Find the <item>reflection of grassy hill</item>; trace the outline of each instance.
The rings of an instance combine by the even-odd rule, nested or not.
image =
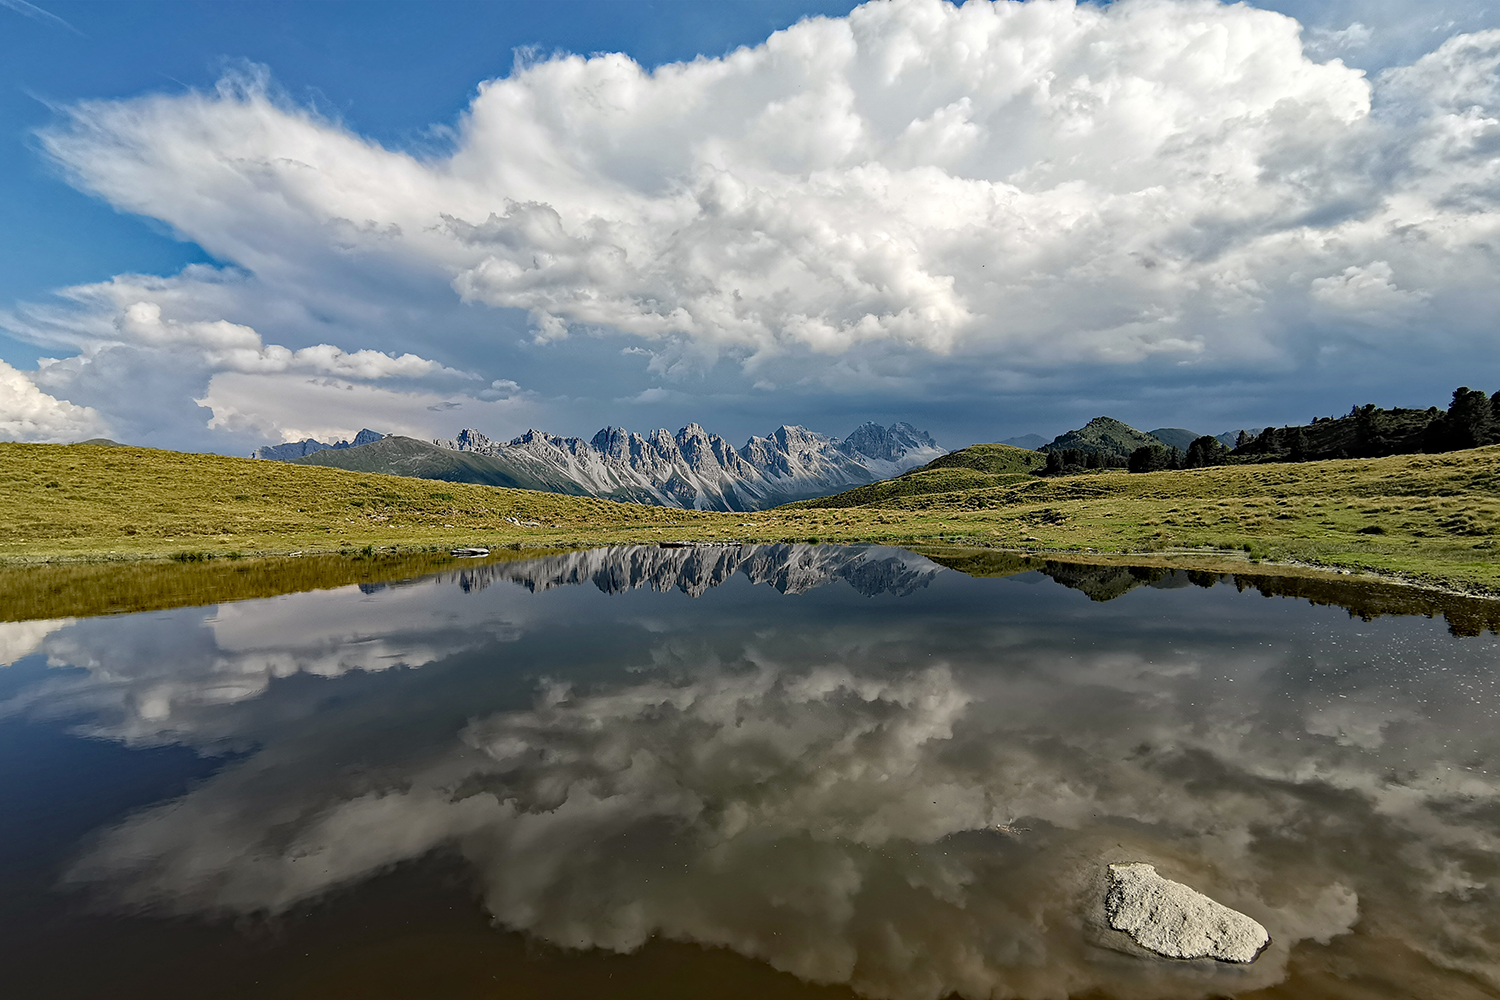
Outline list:
[[[457,559],[446,552],[357,552],[347,556],[324,554],[294,558],[224,559],[149,562],[132,566],[126,573],[115,563],[0,566],[0,621],[69,617],[136,612],[249,599],[358,584],[367,585],[406,579],[443,569],[473,566],[477,560]],[[504,549],[479,562],[505,561],[536,556],[539,552]]]
[[[1104,601],[1118,598],[1141,586],[1172,587],[1187,585],[1210,588],[1216,585],[1235,586],[1238,590],[1255,589],[1263,595],[1293,597],[1318,605],[1342,607],[1366,621],[1386,615],[1444,616],[1453,635],[1476,636],[1490,630],[1500,635],[1500,601],[1398,585],[1378,580],[1282,575],[1240,568],[1233,574],[1112,564],[1070,562],[995,550],[964,548],[944,548],[926,551],[927,556],[941,565],[974,577],[1006,577],[1029,571],[1041,572],[1060,584],[1084,592],[1091,600]]]
[[[583,495],[581,487],[565,477],[546,474],[491,456],[451,450],[407,437],[390,436],[372,443],[346,449],[329,449],[291,460],[295,464],[328,466],[357,472],[389,474],[436,480]]]
[[[1166,571],[1147,567],[1105,566],[1092,566],[1050,562],[1040,569],[1057,582],[1084,593],[1093,601],[1106,602],[1117,598],[1140,586],[1147,585],[1166,575]]]

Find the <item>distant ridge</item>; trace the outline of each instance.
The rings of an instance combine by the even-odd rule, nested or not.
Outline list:
[[[608,426],[587,440],[531,430],[507,442],[494,441],[475,429],[464,429],[457,437],[428,443],[397,437],[345,449],[324,448],[291,461],[451,481],[481,483],[684,508],[743,511],[758,510],[796,500],[822,496],[895,476],[945,453],[927,433],[903,422],[886,427],[867,422],[842,440],[786,424],[764,437],[753,437],[740,450],[693,423],[673,435],[663,428],[644,435]]]
[[[1181,452],[1186,452],[1192,441],[1203,435],[1183,428],[1160,428],[1146,432],[1146,433],[1168,447],[1177,447]]]
[[[264,446],[253,452],[251,458],[285,461],[289,461],[327,450],[342,450],[365,445],[381,440],[385,435],[363,428],[352,441],[341,441],[334,443],[325,443],[309,438],[302,441]]]
[[[1030,433],[1021,436],[1004,439],[996,443],[1031,450],[1038,450],[1050,442],[1041,435]]]

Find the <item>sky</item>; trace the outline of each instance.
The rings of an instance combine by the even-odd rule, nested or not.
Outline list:
[[[71,441],[99,435],[146,446],[245,454],[260,444],[376,431],[445,438],[468,426],[503,439],[530,428],[586,437],[604,425],[675,429],[693,420],[736,441],[786,422],[841,436],[866,420],[912,422],[951,448],[1033,432],[1050,437],[1105,413],[1144,429],[1177,425],[1204,432],[1301,422],[1361,405],[1443,406],[1457,384],[1500,390],[1495,316],[1500,316],[1500,6],[1480,0],[1224,4],[1212,0],[843,2],[82,3],[0,1],[0,440]]]

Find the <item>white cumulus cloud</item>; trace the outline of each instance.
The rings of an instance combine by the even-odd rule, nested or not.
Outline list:
[[[146,443],[165,426],[188,421],[199,425],[201,442],[246,446],[266,440],[339,439],[370,425],[385,432],[429,435],[432,422],[409,417],[438,400],[451,399],[491,411],[485,402],[502,397],[520,400],[524,393],[513,381],[478,389],[476,376],[409,352],[395,353],[369,349],[347,350],[325,342],[297,349],[266,343],[254,326],[209,316],[238,310],[246,282],[196,268],[172,279],[126,274],[108,281],[65,289],[61,306],[25,306],[3,318],[37,342],[81,351],[68,359],[51,359],[35,380],[56,395],[87,399],[110,415],[130,443]],[[330,387],[357,393],[363,400],[384,399],[384,404],[349,408],[353,396],[330,396]],[[140,374],[144,368],[162,392],[144,392]],[[306,405],[339,398],[343,405]],[[377,382],[398,383],[398,388],[375,388]]]
[[[431,437],[435,414],[453,413],[441,422],[445,425],[458,421],[467,426],[495,427],[524,423],[535,408],[525,393],[494,386],[475,393],[442,393],[419,388],[401,390],[338,377],[311,377],[300,374],[248,374],[240,370],[214,374],[198,404],[211,410],[210,429],[236,432],[248,439],[295,441],[310,438],[329,442],[353,437],[362,427],[419,438]]]
[[[434,362],[407,352],[399,357],[372,350],[348,352],[329,344],[321,344],[295,351],[278,345],[264,345],[258,333],[250,327],[224,321],[178,322],[163,318],[161,306],[153,302],[139,301],[124,308],[118,325],[121,332],[133,341],[151,346],[201,348],[209,364],[227,370],[254,373],[267,373],[299,370],[323,374],[368,379],[378,379],[393,376],[419,377],[442,369]]]
[[[50,442],[68,442],[104,434],[107,430],[107,424],[96,410],[56,398],[43,392],[27,375],[0,360],[0,440]]]

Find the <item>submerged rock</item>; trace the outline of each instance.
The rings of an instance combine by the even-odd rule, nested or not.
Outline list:
[[[1176,959],[1210,958],[1225,962],[1247,964],[1254,961],[1270,942],[1269,934],[1262,925],[1250,917],[1221,904],[1183,884],[1161,877],[1152,865],[1144,863],[1110,864],[1104,907],[1110,927],[1128,933],[1140,947],[1159,955]]]

